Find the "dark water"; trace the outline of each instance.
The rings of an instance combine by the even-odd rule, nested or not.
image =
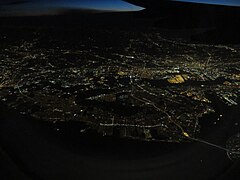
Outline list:
[[[232,162],[227,156],[226,152],[206,145],[194,142],[184,143],[159,143],[136,141],[111,137],[99,137],[95,132],[83,135],[79,131],[80,125],[76,123],[50,124],[46,122],[38,121],[31,119],[8,110],[3,106],[1,106],[1,122],[0,137],[1,146],[10,158],[25,175],[37,179],[64,179],[68,178],[75,179],[91,179],[97,177],[101,179],[123,179],[121,178],[130,179],[153,179],[157,178],[180,179],[186,178],[203,179],[217,179],[225,175],[228,177],[235,176],[238,161]],[[239,132],[239,128],[235,124],[239,116],[239,111],[235,110],[227,111],[222,120],[216,125],[211,124],[211,118],[207,118],[202,121],[203,129],[202,128],[201,138],[219,145],[225,146],[227,139],[234,134]],[[6,162],[5,167],[10,167]]]

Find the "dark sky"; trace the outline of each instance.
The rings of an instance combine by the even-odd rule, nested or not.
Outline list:
[[[101,10],[122,11],[135,11],[143,9],[141,8],[125,2],[121,0],[0,0],[0,15],[31,15],[52,14],[58,14],[60,10],[67,9],[94,9]]]
[[[102,10],[125,11],[132,11],[141,10],[142,8],[132,5],[121,0],[0,0],[0,15],[35,15],[52,14],[56,14],[60,13],[63,9],[94,9]],[[178,1],[192,2],[205,3],[216,4],[231,5],[240,6],[240,0],[175,0]]]
[[[216,4],[227,5],[240,6],[240,0],[175,0],[177,1],[192,2],[203,3],[212,4]]]

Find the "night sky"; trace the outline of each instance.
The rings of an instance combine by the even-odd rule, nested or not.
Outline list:
[[[24,14],[31,15],[52,14],[57,14],[63,10],[72,9],[78,10],[85,9],[103,10],[110,11],[135,11],[143,9],[143,8],[130,4],[121,0],[0,0],[0,15],[26,15]]]
[[[32,15],[53,14],[57,14],[61,12],[64,8],[64,10],[69,9],[95,9],[100,10],[123,11],[134,11],[141,10],[142,8],[132,5],[121,0],[0,0],[0,15]],[[216,4],[229,5],[240,6],[240,0],[175,0],[177,1],[194,2],[203,3]]]
[[[212,4],[227,5],[236,6],[240,6],[240,0],[175,0],[177,1],[190,2],[201,3]]]

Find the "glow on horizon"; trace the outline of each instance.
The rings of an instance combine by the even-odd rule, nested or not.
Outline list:
[[[21,1],[19,0],[20,3],[16,4],[4,4],[0,5],[0,15],[29,15],[54,14],[58,14],[63,9],[70,9],[78,10],[85,9],[105,11],[138,11],[144,9],[144,8],[139,7],[123,1],[121,0],[32,0],[21,3]],[[8,1],[11,2],[11,0]]]
[[[90,0],[92,1],[86,0],[72,0],[68,1],[60,0],[62,3],[62,4],[71,8],[79,8],[92,9],[105,10],[122,11],[136,11],[144,9],[142,8],[137,6],[123,1],[121,0]]]
[[[240,6],[240,0],[173,0],[175,1],[184,2],[199,3],[208,4],[219,5],[234,6]]]

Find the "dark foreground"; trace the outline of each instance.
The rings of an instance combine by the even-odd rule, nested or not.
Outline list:
[[[70,123],[58,124],[57,126],[21,115],[12,111],[1,105],[0,147],[0,164],[1,166],[0,175],[2,179],[73,179],[82,179],[91,180],[96,178],[101,179],[166,179],[194,179],[198,180],[209,179],[218,179],[222,180],[235,179],[239,179],[239,161],[232,161],[227,157],[226,152],[200,143],[159,143],[136,141],[124,140],[108,137],[102,138],[97,134],[93,132],[86,135],[79,133],[79,123]],[[239,131],[239,128],[233,125],[239,115],[239,111],[229,111],[217,126],[211,125],[207,122],[202,131],[202,136],[209,141],[224,146],[228,138]]]

